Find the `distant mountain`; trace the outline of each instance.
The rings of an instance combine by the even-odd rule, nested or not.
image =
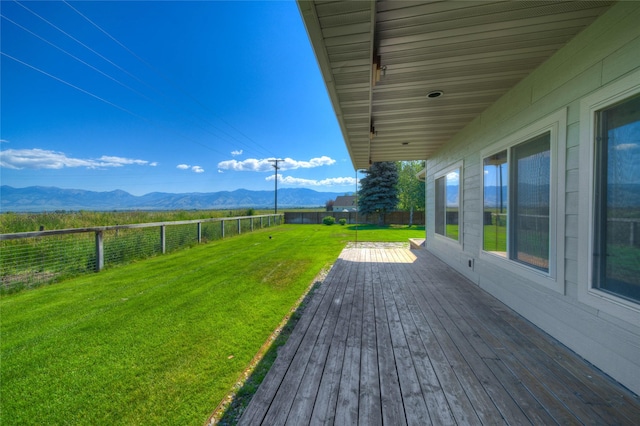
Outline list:
[[[505,186],[501,187],[497,186],[484,186],[484,203],[485,207],[500,207],[501,201],[503,206],[507,206],[508,194],[508,188]],[[502,198],[500,198],[500,192],[502,192]]]
[[[539,207],[548,205],[549,201],[549,185],[544,185],[541,190],[539,186],[523,183],[518,186],[519,204],[524,207]],[[485,207],[490,207],[499,208],[501,203],[504,207],[508,206],[509,191],[507,186],[500,187],[498,186],[484,186],[484,203]]]
[[[207,193],[167,193],[155,192],[140,196],[135,196],[121,190],[101,192],[38,186],[34,187],[18,188],[4,185],[0,187],[0,211],[30,212],[66,210],[175,210],[253,208],[272,208],[274,204],[274,191],[253,191],[244,189]],[[340,195],[345,195],[344,192],[319,192],[307,189],[283,188],[278,190],[278,208],[309,207],[324,207],[327,200],[334,199]]]
[[[628,209],[633,208],[637,209],[640,205],[640,185],[636,184],[611,184],[606,187],[610,204],[620,209]],[[502,187],[502,199],[500,199],[500,187],[494,186],[486,186],[484,189],[484,204],[488,207],[499,207],[501,200],[504,206],[508,206],[508,191],[506,186]],[[533,195],[538,193],[531,185],[521,184],[524,189],[520,195],[528,193],[528,196],[524,196],[520,201],[524,206],[545,206],[545,200],[541,199],[536,199]]]
[[[636,208],[640,207],[640,184],[611,184],[607,187],[609,202],[613,205],[620,209]]]

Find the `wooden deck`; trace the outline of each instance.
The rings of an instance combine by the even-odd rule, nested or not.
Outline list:
[[[324,282],[314,294],[296,328],[241,418],[242,425],[304,425],[309,424],[370,425],[537,424],[640,424],[640,399],[510,309],[447,266],[425,250],[412,251],[402,248],[349,248],[344,250]]]

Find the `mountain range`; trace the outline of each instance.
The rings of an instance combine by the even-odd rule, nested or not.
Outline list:
[[[0,212],[34,212],[64,210],[96,210],[100,211],[121,210],[187,210],[253,208],[274,208],[274,191],[255,191],[243,189],[206,193],[169,193],[155,192],[139,196],[120,190],[104,192],[38,186],[19,188],[4,185],[0,187]],[[324,207],[326,202],[344,194],[343,192],[321,192],[298,188],[283,188],[278,190],[278,208]]]

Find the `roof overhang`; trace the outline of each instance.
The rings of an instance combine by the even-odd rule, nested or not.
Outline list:
[[[428,2],[386,0],[380,1],[298,1],[298,5],[317,59],[353,164],[356,169],[368,168],[373,161],[426,160],[476,117],[591,23],[614,2],[608,1],[460,1]],[[442,96],[430,98],[427,94],[441,90]]]

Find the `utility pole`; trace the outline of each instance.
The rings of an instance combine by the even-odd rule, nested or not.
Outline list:
[[[279,169],[278,164],[280,161],[284,161],[281,159],[270,159],[269,161],[275,164],[272,164],[275,170],[275,190],[274,194],[275,198],[274,209],[274,213],[277,214],[277,194],[278,170]]]

